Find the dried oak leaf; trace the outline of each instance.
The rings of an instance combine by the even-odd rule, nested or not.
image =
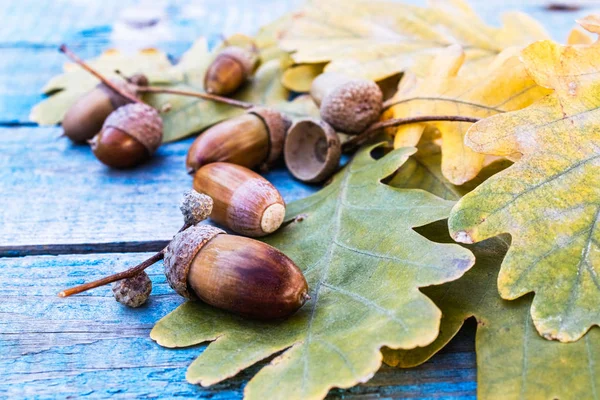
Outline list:
[[[553,93],[522,110],[493,116],[472,126],[466,137],[466,144],[477,152],[502,156],[521,157],[514,165],[489,179],[457,203],[449,219],[450,232],[455,240],[465,243],[477,242],[502,233],[511,233],[512,245],[503,263],[498,280],[499,292],[504,299],[513,299],[535,291],[531,312],[536,329],[543,337],[568,342],[581,338],[590,327],[600,323],[600,190],[598,180],[600,169],[600,95],[600,43],[562,46],[550,41],[539,41],[523,50],[521,57],[532,78],[541,86],[552,89]],[[595,19],[589,18],[581,22],[585,28],[595,33],[600,31]]]
[[[443,1],[431,1],[429,8],[394,2],[354,0],[332,0],[328,1],[312,1],[302,10],[285,17],[285,22],[274,25],[269,29],[270,34],[279,37],[279,43],[282,50],[290,51],[295,62],[302,64],[328,63],[324,71],[336,71],[377,81],[409,69],[418,72],[427,65],[436,51],[453,44],[460,44],[465,48],[469,64],[489,63],[490,59],[507,47],[525,45],[537,40],[549,38],[540,24],[525,14],[519,13],[510,13],[503,16],[503,26],[499,28],[487,26],[463,0]]]
[[[465,320],[475,316],[477,320],[476,348],[477,358],[477,398],[482,400],[499,399],[511,400],[524,399],[579,399],[596,398],[600,380],[600,329],[594,328],[576,343],[562,343],[546,340],[537,333],[530,317],[531,295],[512,301],[503,300],[498,296],[496,283],[501,263],[509,247],[508,237],[497,237],[466,247],[476,255],[476,265],[458,280],[443,285],[424,288],[423,292],[439,306],[443,314],[439,337],[429,346],[408,351],[383,349],[384,361],[389,365],[407,368],[422,364],[447,344],[461,328]],[[452,243],[447,231],[437,223],[420,230],[425,236],[437,242]]]
[[[290,399],[322,399],[332,387],[347,388],[370,379],[381,365],[381,346],[407,349],[430,344],[438,334],[440,312],[418,288],[457,279],[474,264],[474,260],[470,252],[457,245],[433,243],[415,232],[413,228],[444,218],[452,204],[422,190],[400,189],[383,184],[381,180],[394,172],[415,150],[410,148],[398,149],[375,162],[370,155],[372,147],[359,152],[351,163],[335,177],[332,183],[314,195],[288,205],[287,225],[266,240],[292,258],[303,271],[308,281],[312,298],[299,312],[286,320],[269,323],[251,321],[236,317],[198,302],[186,303],[158,322],[150,335],[161,345],[168,347],[188,346],[214,340],[187,370],[188,382],[210,385],[232,376],[255,363],[279,352],[283,352],[259,371],[245,387],[245,396],[249,399],[281,398]]]
[[[485,118],[498,113],[522,109],[550,92],[546,89],[538,86],[529,76],[524,66],[518,58],[518,49],[514,48],[508,49],[497,56],[490,65],[480,71],[470,70],[465,74],[460,74],[464,59],[464,52],[460,46],[454,45],[440,51],[430,66],[429,72],[424,78],[418,78],[410,73],[406,73],[399,86],[398,91],[389,103],[393,107],[385,113],[385,117],[402,118],[423,115],[441,116],[452,115]],[[464,145],[464,135],[472,124],[467,122],[442,121],[405,125],[395,129],[394,147],[416,146],[426,126],[433,126],[441,132],[442,145],[442,173],[452,184],[461,185],[477,176],[484,166],[485,156]]]

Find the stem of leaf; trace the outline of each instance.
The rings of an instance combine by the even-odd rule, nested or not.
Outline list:
[[[374,137],[376,133],[382,129],[389,127],[393,127],[410,124],[437,121],[442,121],[465,122],[474,123],[479,121],[479,118],[460,116],[419,116],[415,117],[391,119],[374,123],[361,133],[353,137],[342,145],[342,151],[345,153],[353,151]]]
[[[138,92],[153,93],[160,93],[180,95],[185,96],[194,97],[217,102],[227,104],[231,106],[240,108],[245,109],[249,109],[255,106],[254,104],[229,98],[212,94],[200,92],[189,91],[185,90],[173,89],[159,87],[149,86],[138,86],[137,89]]]
[[[123,91],[115,85],[109,80],[93,68],[80,58],[74,53],[64,44],[59,47],[59,50],[63,53],[70,59],[77,64],[100,80],[103,84],[112,90],[119,95],[129,100],[134,103],[142,103],[141,100]]]

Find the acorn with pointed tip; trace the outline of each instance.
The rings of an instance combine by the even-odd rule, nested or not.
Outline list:
[[[379,119],[383,108],[383,93],[377,84],[370,80],[348,77],[335,72],[326,72],[314,79],[312,83],[310,93],[314,101],[320,108],[321,118],[336,130],[348,134],[359,134]]]
[[[277,189],[263,177],[245,167],[228,163],[218,162],[205,165],[195,173],[193,185],[194,189],[211,197],[214,202],[213,208],[210,218],[219,224],[245,236],[258,237],[267,235],[278,229],[282,224],[285,214],[285,202]]]
[[[110,114],[104,123],[102,129],[90,142],[93,153],[101,162],[110,167],[117,168],[131,168],[150,158],[160,145],[162,141],[163,129],[162,119],[156,110],[151,106],[141,103],[130,103],[119,108]]]
[[[284,159],[289,172],[298,180],[308,183],[317,183],[322,182],[329,178],[338,168],[341,156],[341,145],[338,135],[330,125],[323,121],[310,118],[295,121],[288,131],[284,148]]]
[[[131,100],[117,93],[103,83],[99,83],[96,87],[79,98],[67,111],[62,121],[62,126],[64,131],[64,135],[76,143],[84,143],[94,137],[101,129],[106,118],[115,110],[124,105],[131,103]],[[149,84],[147,79],[144,75],[138,74],[133,76],[127,81],[120,79],[111,79],[110,82],[124,92],[134,97],[138,97],[135,89],[135,85],[139,85],[143,86]]]
[[[166,248],[164,261],[165,273],[168,283],[180,295],[189,299],[198,299],[210,305],[248,318],[268,320],[286,317],[294,313],[309,299],[307,282],[299,268],[282,252],[260,241],[238,236],[225,234],[222,230],[206,225],[195,225],[177,234]]]
[[[245,114],[223,121],[209,128],[195,139],[188,152],[186,160],[186,167],[190,175],[204,165],[215,162],[227,162],[243,166],[251,169],[262,168],[266,169],[271,167],[281,158],[286,132],[291,124],[290,120],[283,114],[271,108],[261,107],[254,107]]]
[[[236,46],[228,46],[219,52],[217,56],[209,66],[205,74],[204,83],[204,87],[207,92],[218,95],[227,95],[231,94],[244,84],[254,71],[258,62],[258,55],[256,51]]]

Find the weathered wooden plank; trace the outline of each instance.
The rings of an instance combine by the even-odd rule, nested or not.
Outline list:
[[[127,309],[114,301],[109,286],[67,299],[56,298],[56,293],[63,288],[115,272],[149,257],[150,253],[130,253],[59,256],[48,256],[1,259],[0,278],[0,398],[107,397],[112,396],[140,398],[150,396],[216,398],[240,398],[244,384],[261,366],[256,366],[233,379],[210,388],[203,388],[185,383],[186,366],[203,350],[204,346],[173,350],[161,348],[149,338],[149,331],[155,322],[180,304],[181,299],[169,289],[162,274],[162,262],[148,270],[154,285],[153,296],[147,305],[135,310]],[[474,398],[476,388],[473,331],[472,326],[443,352],[421,367],[409,370],[400,370],[384,367],[366,384],[347,390],[332,390],[331,398],[446,398],[461,399]]]
[[[150,162],[135,169],[120,171],[109,169],[97,161],[87,146],[77,146],[60,137],[60,128],[0,128],[0,226],[0,255],[19,255],[25,246],[44,248],[52,254],[52,245],[76,245],[79,250],[104,251],[107,247],[94,245],[130,242],[153,242],[169,240],[182,224],[182,218],[178,209],[179,201],[183,191],[191,187],[192,178],[185,173],[184,160],[192,139],[163,146]],[[294,181],[284,167],[269,172],[266,176],[281,192],[286,202],[309,195],[318,188]]]

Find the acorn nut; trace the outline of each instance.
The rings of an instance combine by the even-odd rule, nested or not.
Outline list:
[[[217,56],[209,66],[205,74],[204,83],[204,87],[207,92],[218,95],[228,95],[236,91],[240,86],[246,82],[249,76],[253,73],[258,61],[257,52],[237,46],[228,46],[219,52]]]
[[[214,162],[227,162],[240,165],[252,169],[259,167],[268,168],[277,162],[281,157],[286,132],[291,124],[290,120],[281,113],[271,108],[257,107],[251,109],[245,114],[221,122],[213,126],[197,137],[189,149],[186,160],[186,166],[189,173],[193,173],[202,166]]]
[[[184,297],[191,299],[197,298],[210,305],[246,317],[264,320],[280,318],[290,315],[296,311],[309,299],[307,282],[298,267],[286,256],[278,250],[262,242],[248,238],[226,234],[219,229],[206,225],[195,225],[177,234],[166,249],[164,263],[167,280],[172,288]]]
[[[278,229],[282,224],[285,214],[285,204],[280,194],[274,186],[261,176],[244,167],[228,163],[218,162],[202,166],[195,174],[193,185],[194,189],[211,197],[214,202],[211,219],[221,225],[245,236],[258,237],[267,235]]]
[[[145,271],[141,271],[141,272],[131,277],[113,283],[112,290],[116,300],[120,303],[129,307],[134,308],[139,307],[145,303],[149,297],[152,289],[152,283],[149,277]]]
[[[320,106],[321,118],[337,130],[349,134],[357,134],[362,132],[370,125],[379,119],[383,108],[383,93],[377,84],[369,80],[348,77],[334,72],[328,72],[320,75],[312,81],[310,93],[316,104]]]
[[[102,129],[90,142],[93,153],[102,163],[114,168],[129,168],[137,165],[149,158],[158,148],[162,142],[163,124],[158,112],[150,106],[142,103],[131,103],[119,108],[110,114],[104,123]]]
[[[62,121],[62,126],[64,131],[64,135],[71,139],[74,143],[83,143],[93,138],[96,134],[100,132],[104,122],[111,112],[124,105],[131,103],[131,101],[111,89],[103,83],[99,83],[95,88],[78,99],[67,111]],[[119,79],[111,79],[110,82],[124,92],[132,96],[136,97],[135,87],[126,81]],[[139,76],[144,75],[136,75],[136,82]]]
[[[331,126],[323,121],[308,118],[296,121],[289,129],[287,135],[284,148],[284,157],[287,168],[294,177],[306,183],[316,183],[324,181],[328,178],[337,170],[341,156],[341,144],[338,136]]]

